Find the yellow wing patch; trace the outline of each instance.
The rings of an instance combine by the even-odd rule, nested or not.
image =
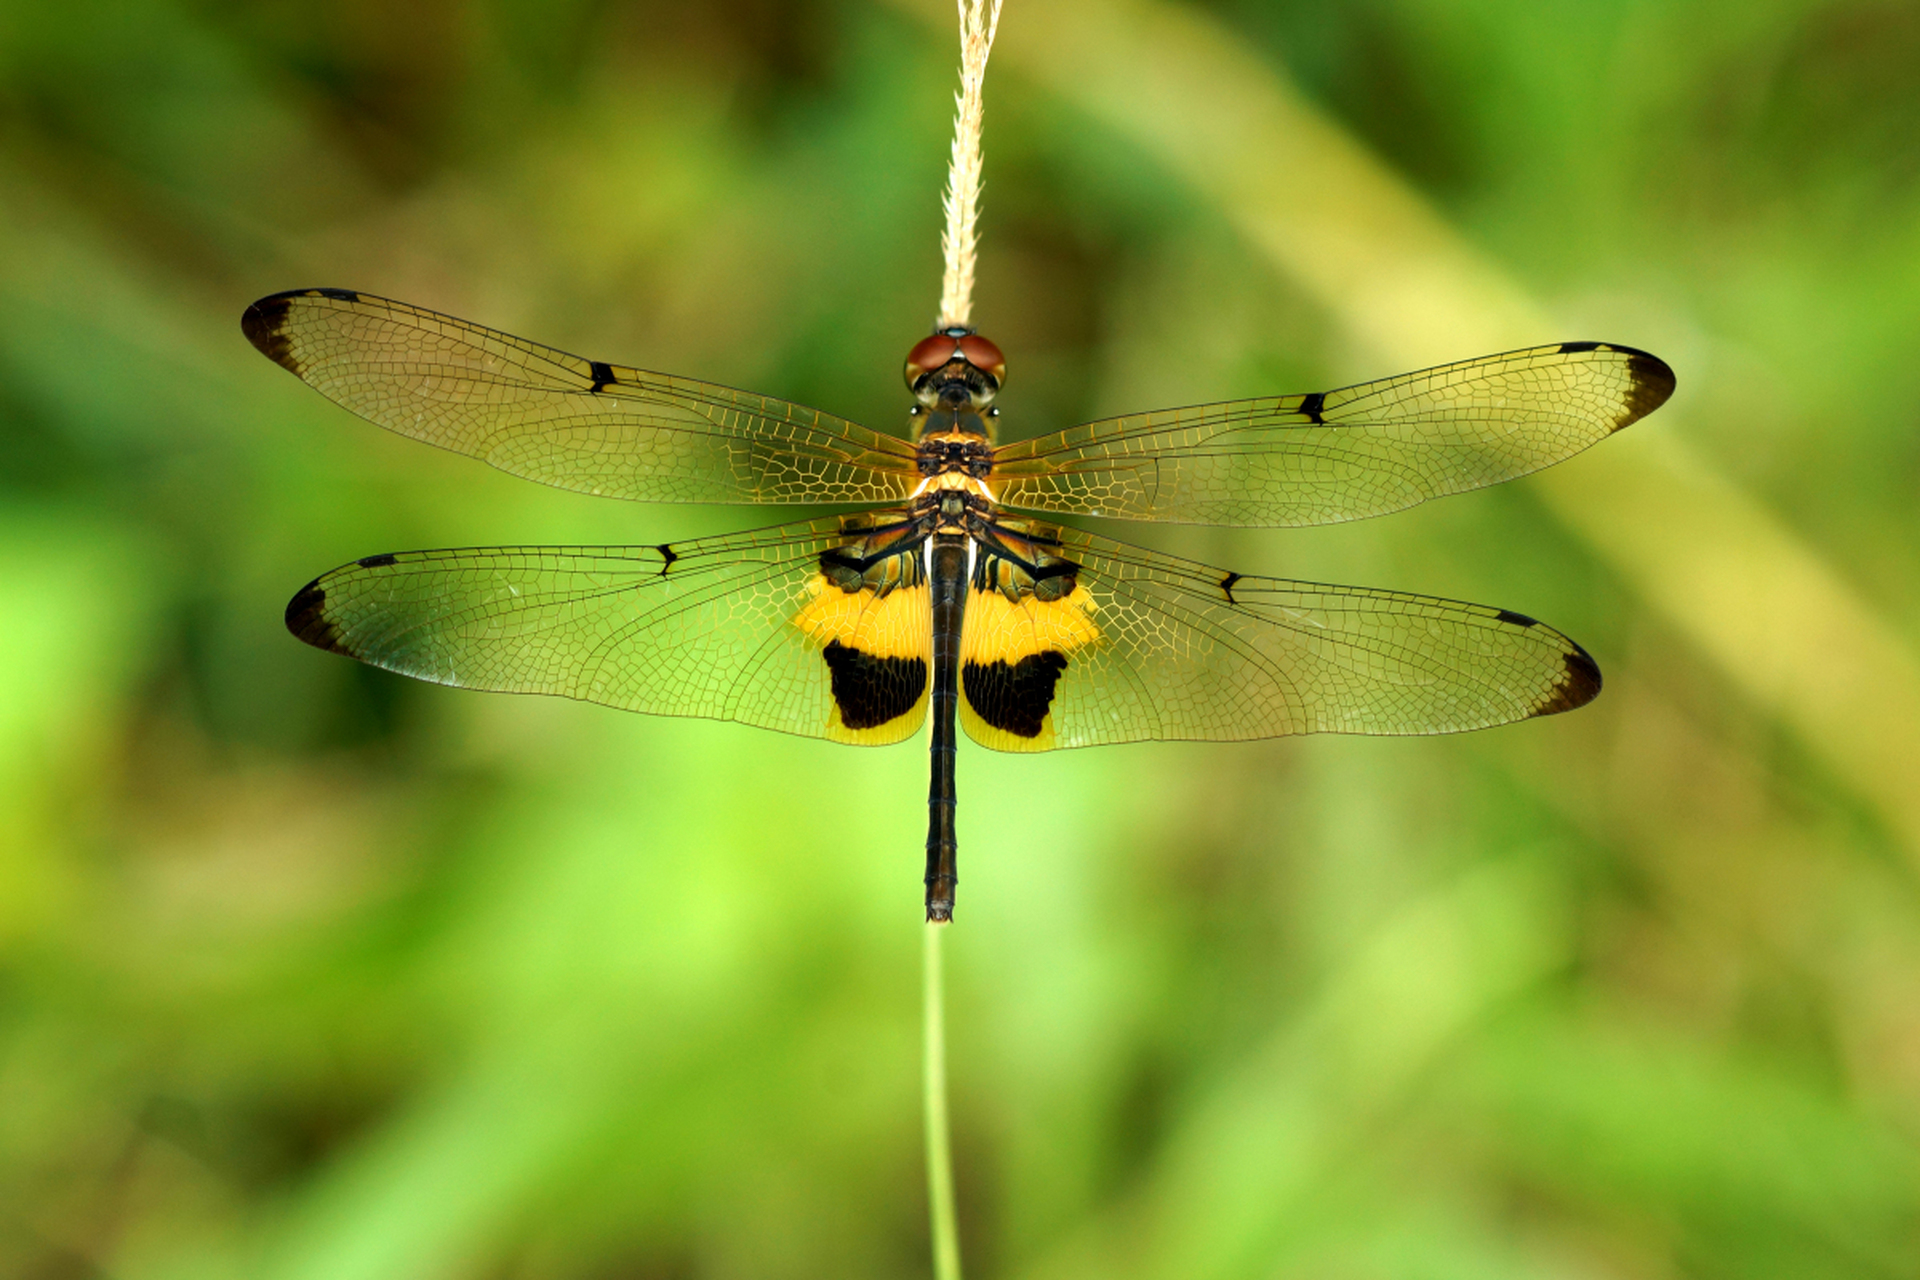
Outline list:
[[[931,653],[931,608],[925,585],[902,587],[880,593],[870,586],[849,593],[820,574],[816,574],[806,583],[809,597],[794,617],[793,624],[824,647],[833,640],[877,657],[924,658]]]
[[[1098,641],[1101,633],[1092,616],[1098,606],[1084,586],[1076,586],[1070,594],[1058,600],[1042,601],[1028,594],[1015,601],[995,588],[971,592],[966,608],[962,645],[962,661],[978,663],[1004,662],[1010,665],[1047,649],[1069,653]]]
[[[924,583],[884,590],[868,585],[849,592],[821,573],[807,581],[808,597],[793,617],[793,625],[810,638],[829,670],[833,701],[825,734],[831,740],[858,745],[886,745],[904,740],[918,730],[924,719],[928,701],[932,629],[929,593]]]
[[[1070,593],[1051,601],[1026,592],[1011,600],[1002,590],[988,588],[970,593],[963,627],[960,718],[969,737],[983,745],[1002,751],[1043,751],[1055,746],[1051,707],[1055,686],[1079,654],[1098,644],[1103,636],[1094,616],[1098,605],[1085,587],[1076,585]]]

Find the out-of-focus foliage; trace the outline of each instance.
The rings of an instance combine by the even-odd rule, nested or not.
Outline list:
[[[258,294],[325,283],[401,297],[600,357],[754,388],[904,431],[899,359],[931,320],[955,36],[941,1],[704,4],[11,0],[0,8],[0,1278],[145,1280],[901,1276],[925,1270],[915,1044],[924,751],[845,749],[724,726],[417,686],[299,646],[279,625],[286,597],[322,569],[377,550],[497,543],[650,542],[776,521],[788,513],[617,505],[552,492],[383,434],[322,401],[247,347],[236,320]],[[1483,599],[1547,618],[1595,651],[1609,686],[1592,709],[1467,738],[1136,748],[1013,759],[963,747],[961,919],[949,936],[960,1200],[976,1276],[1786,1278],[1910,1276],[1920,1256],[1920,897],[1914,855],[1859,792],[1605,555],[1555,520],[1525,482],[1358,526],[1294,533],[1122,532],[1245,569]],[[1218,0],[1197,21],[1314,103],[1571,328],[1660,351],[1680,371],[1675,410],[1627,433],[1680,432],[1910,645],[1919,626],[1920,10],[1892,0],[1374,0],[1344,5]],[[1004,428],[1011,438],[1105,412],[1329,385],[1410,365],[1358,358],[1333,309],[1244,243],[1221,208],[1011,60],[990,73],[980,323],[1013,357]]]

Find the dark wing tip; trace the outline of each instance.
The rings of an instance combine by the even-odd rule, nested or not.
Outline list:
[[[299,362],[292,352],[292,344],[284,329],[295,299],[318,297],[353,303],[362,301],[362,295],[354,290],[323,287],[286,291],[266,296],[249,305],[242,317],[242,330],[251,343],[266,356],[298,375],[302,372]]]
[[[1564,654],[1564,671],[1561,678],[1533,712],[1533,716],[1552,715],[1578,708],[1594,700],[1602,690],[1602,676],[1597,664],[1585,650],[1574,644],[1572,649]]]
[[[1606,344],[1613,350],[1628,356],[1629,387],[1624,398],[1624,409],[1615,426],[1616,431],[1623,428],[1655,411],[1669,399],[1676,387],[1676,378],[1672,368],[1659,358],[1645,351],[1616,344]]]
[[[1675,373],[1664,361],[1648,352],[1622,344],[1596,341],[1572,341],[1559,344],[1557,350],[1563,354],[1580,354],[1602,351],[1627,356],[1628,387],[1621,399],[1622,410],[1612,429],[1618,431],[1658,409],[1671,397],[1676,385]]]
[[[297,375],[301,370],[292,353],[290,340],[283,329],[293,300],[299,293],[283,293],[268,296],[248,305],[242,317],[242,330],[246,337],[260,352]]]
[[[285,611],[285,622],[288,629],[296,638],[315,647],[332,652],[350,655],[336,626],[325,614],[327,600],[325,588],[318,579],[304,586],[290,601]]]

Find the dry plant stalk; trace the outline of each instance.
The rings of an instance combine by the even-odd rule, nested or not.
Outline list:
[[[944,271],[937,329],[970,325],[978,237],[977,228],[982,166],[983,83],[1003,0],[957,0],[960,22],[962,68],[947,186],[943,199],[946,221],[942,236]],[[925,925],[923,1012],[923,1096],[934,1280],[960,1280],[961,1273],[948,1113],[941,938],[945,923],[931,920]]]
[[[944,270],[938,329],[970,324],[977,246],[977,225],[982,167],[983,78],[1002,7],[1002,0],[958,0],[962,54],[961,90],[956,99],[957,110],[946,193],[943,202],[947,221],[942,236]]]

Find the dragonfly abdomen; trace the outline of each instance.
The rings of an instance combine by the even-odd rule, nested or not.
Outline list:
[[[969,585],[969,537],[960,533],[935,533],[932,540],[931,563],[933,689],[930,708],[933,720],[926,882],[926,910],[928,921],[950,921],[957,881],[955,819],[957,803],[955,780],[958,673],[966,598]]]

